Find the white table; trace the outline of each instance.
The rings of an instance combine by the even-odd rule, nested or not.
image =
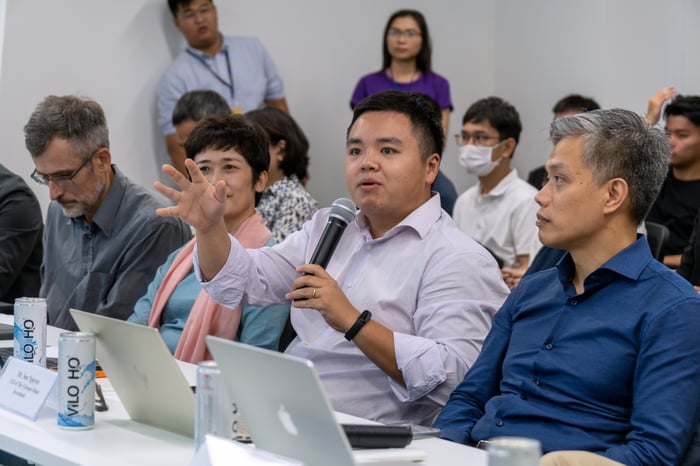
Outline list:
[[[96,412],[95,428],[84,431],[68,431],[57,428],[55,411],[42,414],[37,421],[33,422],[0,408],[0,448],[40,465],[62,466],[83,465],[127,465],[131,466],[167,464],[176,466],[190,464],[194,454],[193,439],[185,437],[130,420],[119,399],[106,379],[98,379],[109,407],[107,412]],[[427,459],[417,464],[428,466],[451,466],[455,464],[467,464],[473,466],[486,466],[487,459],[484,451],[435,438],[415,440],[411,445],[427,453]],[[195,365],[182,363],[181,367],[190,383],[195,380]],[[56,346],[61,330],[50,327],[47,338],[48,345]],[[0,322],[12,323],[12,315],[0,315]],[[0,347],[13,345],[11,341],[0,341]],[[348,415],[338,414],[341,419]]]

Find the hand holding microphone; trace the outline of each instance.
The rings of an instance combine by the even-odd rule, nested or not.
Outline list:
[[[319,265],[325,269],[347,225],[355,218],[356,212],[355,204],[350,200],[346,198],[340,198],[335,200],[331,206],[327,223],[322,233],[318,243],[313,253],[309,263]]]
[[[328,264],[334,252],[347,225],[355,218],[356,210],[354,203],[348,199],[340,198],[333,202],[329,212],[329,218],[308,264],[303,265],[299,269],[304,275],[293,282],[293,291],[287,294],[287,299],[293,299],[298,306],[316,309],[320,312],[332,327],[346,325],[346,320],[354,321],[357,311],[353,308],[336,282],[324,269]],[[348,308],[347,319],[333,319],[327,311],[334,311],[327,305],[328,303],[339,304],[343,308]]]

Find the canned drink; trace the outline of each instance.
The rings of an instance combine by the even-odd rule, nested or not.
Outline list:
[[[489,466],[539,466],[541,454],[541,445],[539,441],[535,439],[520,437],[496,437],[489,440],[487,448]]]
[[[231,401],[221,375],[220,369],[215,361],[203,361],[198,364],[197,372],[196,395],[195,447],[198,448],[205,440],[206,434],[228,439],[236,439],[238,431],[237,406]]]
[[[90,332],[67,332],[61,334],[59,338],[58,371],[59,402],[57,422],[60,428],[72,430],[82,430],[92,428],[94,424],[96,349],[95,335]]]
[[[15,299],[14,308],[14,356],[19,359],[45,367],[46,367],[46,344],[47,322],[47,304],[45,299],[41,298],[31,298],[24,297]]]

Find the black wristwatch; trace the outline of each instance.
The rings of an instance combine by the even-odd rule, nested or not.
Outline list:
[[[348,341],[352,341],[353,339],[365,324],[371,319],[372,315],[369,310],[364,310],[349,330],[345,333],[345,337]]]

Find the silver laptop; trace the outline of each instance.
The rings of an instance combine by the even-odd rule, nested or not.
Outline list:
[[[69,310],[81,331],[95,332],[96,340],[97,358],[125,408],[131,419],[189,437],[194,437],[195,403],[195,395],[171,353],[157,330],[153,328],[74,309]]]
[[[219,366],[232,398],[236,402],[255,445],[264,450],[294,459],[301,460],[305,466],[351,466],[358,463],[411,464],[425,458],[425,453],[415,448],[364,450],[352,450],[342,429],[335,417],[331,406],[322,389],[320,381],[312,363],[307,360],[215,337],[207,336],[207,344]]]

